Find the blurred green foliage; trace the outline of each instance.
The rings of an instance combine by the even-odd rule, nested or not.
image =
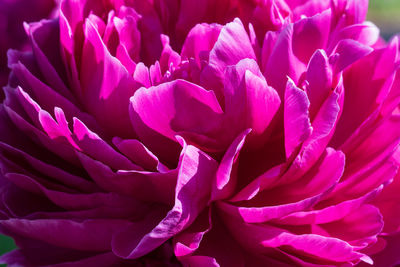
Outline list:
[[[15,246],[14,242],[11,238],[4,236],[0,235],[0,255],[2,255],[7,252],[15,248]],[[0,264],[1,267],[6,266]]]
[[[400,31],[400,0],[370,0],[369,5],[368,20],[372,21],[375,24],[380,28],[381,34],[385,39],[389,39],[392,36]]]
[[[370,0],[370,5],[368,6],[372,9],[385,9],[396,8],[400,8],[400,1],[396,0]]]

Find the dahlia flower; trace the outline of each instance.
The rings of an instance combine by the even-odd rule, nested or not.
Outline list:
[[[26,26],[31,45],[28,51],[8,50],[8,58],[11,74],[4,92],[6,97],[0,108],[0,196],[0,231],[14,238],[19,248],[1,257],[0,261],[13,266],[351,266],[367,264],[390,266],[400,263],[399,249],[400,213],[400,177],[397,173],[400,162],[400,112],[399,39],[395,37],[387,43],[383,42],[375,25],[365,21],[368,0],[319,0],[199,0],[63,0],[57,18],[32,23]]]

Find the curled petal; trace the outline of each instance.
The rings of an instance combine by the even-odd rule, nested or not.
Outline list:
[[[195,219],[205,207],[209,199],[211,190],[210,183],[215,174],[217,165],[215,161],[205,154],[192,146],[188,145],[180,138],[183,148],[178,169],[179,170],[175,192],[175,201],[172,208],[161,221],[156,222],[154,226],[150,225],[150,231],[141,236],[133,233],[136,231],[135,227],[128,227],[113,238],[113,252],[121,257],[131,259],[139,257],[148,253],[170,238],[191,225]],[[136,238],[126,238],[132,236]]]
[[[294,82],[289,79],[286,88],[285,92],[284,109],[284,121],[285,141],[285,145],[286,157],[289,158],[296,148],[311,135],[312,131],[312,127],[310,121],[309,114],[308,110],[310,103],[307,96],[305,92],[295,86]]]

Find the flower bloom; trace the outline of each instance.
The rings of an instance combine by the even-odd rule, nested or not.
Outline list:
[[[20,248],[1,257],[1,261],[14,266],[349,266],[374,262],[384,267],[400,262],[395,248],[399,246],[400,214],[399,179],[396,175],[400,162],[400,120],[398,106],[400,101],[399,42],[397,36],[386,45],[379,38],[379,31],[371,22],[364,22],[369,2],[350,0],[319,1],[271,0],[262,1],[116,0],[63,0],[57,18],[29,24],[26,28],[32,47],[27,51],[9,50],[8,63],[12,71],[0,111],[0,164],[2,176],[0,182],[0,231],[14,238]]]
[[[15,48],[22,49],[26,43],[26,35],[24,31],[23,22],[32,22],[49,16],[56,6],[55,0],[33,0],[29,1],[19,0],[0,0],[0,36],[1,34],[0,43],[0,86],[6,85],[9,72],[7,66],[7,50],[10,48]]]

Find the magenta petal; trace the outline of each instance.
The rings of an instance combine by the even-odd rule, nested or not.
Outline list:
[[[64,114],[61,109],[55,109],[55,114],[58,114],[59,116],[56,115],[56,120],[54,120],[50,113],[43,110],[40,110],[38,114],[38,119],[40,123],[41,127],[45,132],[51,139],[56,141],[61,144],[66,145],[69,143],[72,149],[79,149],[78,145],[72,140],[70,131]]]
[[[113,19],[114,24],[119,36],[120,43],[117,49],[117,58],[119,51],[125,51],[128,57],[126,62],[129,64],[123,64],[126,66],[132,65],[133,62],[138,62],[140,57],[140,45],[141,37],[137,25],[138,14],[131,8],[121,8],[120,12],[122,13],[122,11],[126,12],[126,16],[121,19],[115,16]]]
[[[397,143],[399,140],[399,131],[400,117],[397,115],[392,115],[382,122],[377,128],[372,131],[366,131],[359,136],[363,136],[362,142],[352,142],[348,145],[343,147],[343,151],[345,151],[352,160],[352,162],[350,170],[356,170],[369,169],[379,163],[385,163],[397,165],[396,153],[397,147]],[[393,160],[387,161],[386,160],[393,157]],[[380,142],[376,142],[376,140],[380,140]]]
[[[261,62],[260,66],[263,73],[265,73],[269,59],[272,54],[275,44],[277,41],[279,34],[279,33],[271,31],[268,31],[265,35],[261,49],[261,53],[260,58],[261,56]]]
[[[78,99],[82,97],[82,92],[80,86],[78,65],[80,58],[79,58],[82,52],[81,46],[83,37],[83,30],[82,28],[84,7],[88,1],[80,2],[71,1],[63,1],[60,5],[59,14],[60,34],[61,54],[67,63],[67,76],[71,86],[71,90],[74,92]],[[79,47],[76,45],[79,44]]]
[[[261,192],[255,196],[253,201],[243,202],[246,206],[238,206],[222,203],[219,204],[221,209],[239,218],[248,223],[263,223],[274,219],[278,219],[293,213],[310,209],[328,193],[329,193],[339,180],[342,175],[344,167],[344,154],[328,148],[322,160],[312,168],[309,172],[305,174],[297,181],[287,182],[293,177],[288,178],[284,175],[278,179],[277,184],[281,183],[281,186],[276,186],[272,189]],[[270,205],[253,206],[253,202],[262,199],[264,203],[268,203]]]
[[[282,233],[280,237],[276,240],[274,239],[263,241],[262,244],[267,247],[271,245],[276,246],[277,244],[282,245],[288,245],[299,251],[329,260],[337,262],[357,261],[358,260],[368,256],[364,255],[361,253],[357,252],[347,243],[339,239],[335,238],[329,238],[317,235],[310,234],[297,236],[295,237],[288,233]]]
[[[295,164],[299,164],[301,168],[306,169],[316,162],[321,154],[324,150],[331,139],[334,133],[335,127],[337,124],[340,117],[341,108],[340,101],[343,96],[343,91],[342,84],[339,84],[339,90],[342,90],[341,92],[332,92],[327,98],[320,108],[318,112],[312,122],[313,131],[309,138],[304,142],[299,154],[295,160]]]
[[[265,253],[271,249],[269,248],[290,248],[300,255],[309,256],[320,258],[334,262],[341,262],[356,261],[365,256],[365,255],[357,251],[348,243],[337,238],[327,237],[315,234],[295,234],[278,227],[266,224],[249,224],[235,220],[225,214],[224,215],[224,221],[227,225],[231,233],[240,244],[250,249],[254,252],[261,253]]]
[[[33,126],[13,110],[6,106],[4,106],[5,110],[13,123],[15,124],[15,126],[23,132],[27,132],[38,143],[54,153],[66,159],[66,160],[75,164],[77,163],[77,158],[72,147],[68,143],[68,145],[56,139],[53,139],[45,133]]]
[[[27,165],[31,167],[36,171],[44,174],[57,182],[62,184],[69,188],[73,188],[86,193],[99,191],[98,187],[93,183],[81,177],[72,174],[67,172],[67,171],[42,161],[41,160],[30,155],[23,151],[0,142],[0,151],[5,151],[20,161],[24,160]]]
[[[263,78],[261,78],[249,71],[245,71],[245,80],[247,91],[247,103],[248,107],[247,111],[251,127],[254,131],[255,134],[262,134],[266,129],[280,106],[281,101],[277,92],[273,88],[268,86]]]
[[[98,254],[91,252],[85,252],[57,247],[38,241],[35,242],[31,240],[24,239],[24,244],[22,248],[17,250],[14,250],[0,257],[0,262],[8,264],[8,266],[49,266],[58,267],[71,266],[78,267],[89,266],[87,264],[93,263],[97,266],[105,267],[119,262],[119,259],[111,253],[102,253]],[[18,240],[20,247],[22,242]]]
[[[51,18],[23,25],[30,41],[18,44],[21,50],[8,51],[9,82],[0,95],[0,233],[13,237],[19,249],[0,258],[12,266],[162,266],[279,267],[297,266],[312,267],[333,266],[347,267],[372,262],[377,252],[375,266],[397,264],[395,235],[400,229],[399,203],[400,165],[400,53],[398,36],[385,43],[373,23],[365,22],[368,0],[41,0],[33,2],[61,1]],[[7,12],[6,28],[21,16],[16,12]],[[18,2],[24,12],[32,12],[23,0],[5,0]],[[4,39],[7,45],[9,35],[3,34],[0,44],[1,52]],[[0,0],[0,25],[4,9]]]
[[[280,219],[279,222],[282,224],[294,225],[321,224],[328,224],[340,220],[345,217],[349,214],[354,213],[363,205],[375,197],[379,194],[382,188],[380,188],[359,198],[344,201],[338,204],[329,206],[321,209],[317,209],[309,211],[296,212],[289,215]]]
[[[379,30],[375,25],[370,22],[364,22],[366,23],[349,26],[341,30],[338,34],[338,39],[352,39],[361,43],[365,45],[372,46],[378,41],[379,37]]]
[[[138,25],[141,35],[141,51],[140,55],[141,61],[145,63],[148,66],[152,64],[159,59],[163,49],[161,40],[160,36],[163,31],[160,19],[157,14],[153,7],[149,1],[142,1],[138,2],[132,2],[134,8],[141,14],[141,18]]]
[[[343,18],[346,20],[347,24],[355,24],[360,23],[364,21],[366,17],[368,9],[368,0],[338,0],[335,4],[335,10],[339,15],[341,11],[347,15]]]
[[[283,201],[288,202],[297,200],[324,193],[329,193],[336,185],[343,174],[345,165],[345,154],[328,147],[315,164],[310,169],[298,167],[295,162],[289,169],[277,182],[277,184],[282,184],[283,188],[270,189],[273,191],[276,190],[275,194],[284,196]],[[305,169],[309,171],[304,174]]]
[[[74,261],[65,262],[57,264],[51,265],[54,267],[80,267],[89,266],[106,267],[120,264],[121,260],[113,254],[111,253],[103,253],[105,254],[101,254],[85,258],[80,260]]]
[[[118,256],[131,259],[139,257],[146,254],[154,249],[167,240],[192,224],[195,219],[205,207],[210,197],[210,187],[211,179],[214,177],[217,166],[216,162],[211,158],[194,147],[184,143],[183,139],[179,139],[183,143],[183,148],[178,168],[179,172],[175,192],[175,201],[174,205],[164,218],[155,225],[156,226],[143,236],[138,236],[133,233],[137,230],[133,228],[128,228],[114,237],[113,242],[113,252]],[[137,237],[129,240],[125,237],[132,235]]]
[[[293,49],[293,35],[294,33],[293,24],[289,24],[280,32],[276,41],[273,49],[268,59],[267,63],[265,63],[264,75],[269,85],[273,87],[278,92],[281,97],[283,97],[287,81],[287,77],[291,78],[296,84],[304,71],[306,67],[304,63],[299,60],[294,54]],[[269,45],[264,42],[264,46]]]
[[[88,173],[98,186],[107,191],[114,192],[124,195],[133,195],[138,199],[150,202],[159,202],[168,204],[172,201],[174,192],[173,191],[176,181],[177,170],[173,170],[165,173],[155,173],[143,171],[127,171],[119,170],[115,172],[108,166],[87,156],[82,153],[78,153],[79,158],[83,166]]]
[[[27,237],[47,242],[54,245],[68,248],[86,251],[100,251],[109,250],[111,247],[111,240],[113,235],[122,228],[128,226],[129,222],[121,220],[105,219],[88,220],[81,222],[77,222],[70,220],[37,220],[17,219],[1,220],[0,225],[8,230]]]
[[[171,72],[178,68],[181,62],[181,56],[171,48],[170,43],[169,37],[165,35],[161,35],[161,39],[163,46],[164,47],[160,57],[160,64],[161,72],[164,73],[168,71]]]
[[[154,64],[149,67],[149,71],[150,79],[152,85],[155,86],[159,85],[161,82],[163,77],[161,68],[159,60],[158,62],[157,60]]]
[[[61,56],[59,50],[59,42],[58,38],[59,34],[57,21],[53,20],[54,21],[48,20],[30,24],[28,29],[30,34],[33,50],[35,56],[42,73],[49,85],[61,94],[69,99],[73,99],[71,92],[67,88],[62,78],[65,70],[60,66]],[[47,42],[42,42],[45,40],[51,40],[52,45],[46,47]],[[46,55],[51,56],[48,59]]]
[[[71,100],[66,98],[62,95],[57,92],[44,83],[29,70],[26,66],[22,64],[18,58],[14,58],[18,61],[14,63],[14,59],[10,61],[11,67],[14,73],[18,78],[20,82],[23,86],[20,86],[23,91],[27,93],[31,98],[36,100],[40,105],[41,107],[49,112],[53,111],[56,106],[63,109],[68,119],[70,119],[75,116],[78,117],[83,121],[92,127],[96,129],[98,128],[97,124],[94,120],[93,117],[81,111]],[[17,53],[12,57],[17,56]]]
[[[202,21],[203,17],[207,16],[207,8],[210,1],[206,0],[202,1],[197,1],[185,0],[180,2],[180,10],[176,26],[176,30],[180,33],[181,32],[185,35],[192,29],[195,27],[198,22]]]
[[[380,109],[379,106],[387,97],[390,89],[392,85],[395,73],[393,70],[395,59],[398,52],[398,43],[396,40],[386,48],[378,49],[374,51],[351,66],[351,71],[345,74],[344,78],[346,91],[342,117],[338,124],[335,135],[333,139],[335,146],[343,145],[345,139],[347,144],[352,142],[356,136],[360,136],[360,133],[368,129],[375,120]],[[358,103],[358,108],[354,110],[354,103]]]
[[[292,6],[293,10],[294,11],[292,11],[296,21],[300,19],[303,15],[304,16],[310,17],[316,14],[320,13],[330,8],[331,2],[327,1],[311,0],[307,0],[309,1],[288,1],[288,5]]]
[[[373,202],[379,209],[383,217],[384,223],[384,227],[383,232],[389,234],[393,234],[400,231],[400,214],[396,212],[393,212],[393,210],[397,210],[400,205],[399,197],[400,197],[398,193],[400,184],[399,174],[397,174],[392,183],[391,183],[384,188],[382,194],[379,195]],[[398,157],[398,152],[397,150],[395,157]]]
[[[395,176],[398,170],[398,166],[390,161],[388,162],[381,162],[377,164],[369,164],[365,167],[359,171],[353,174],[349,173],[350,174],[345,173],[343,181],[338,186],[333,193],[335,198],[339,199],[344,198],[348,198],[357,197],[377,188],[383,184],[390,182]],[[357,186],[356,190],[352,190],[356,184]]]
[[[331,10],[326,10],[320,14],[307,18],[302,19],[294,24],[293,29],[293,52],[302,62],[307,63],[314,52],[318,49],[325,48],[328,41],[329,36],[329,32],[331,21]]]
[[[290,13],[289,9],[283,1],[265,1],[263,2],[259,2],[258,6],[254,10],[250,18],[250,22],[256,30],[257,37],[262,40],[266,32],[271,32],[279,30],[285,22],[285,17]]]
[[[134,72],[136,65],[136,64],[131,58],[128,51],[127,50],[123,45],[121,45],[117,47],[116,56],[125,67],[129,73],[134,73]]]
[[[187,59],[194,58],[199,66],[202,60],[208,60],[208,56],[214,45],[217,41],[221,31],[222,26],[217,24],[199,24],[192,28],[187,37],[183,45],[181,55],[183,59]]]
[[[308,85],[306,89],[308,97],[310,101],[310,116],[313,117],[316,115],[317,111],[322,104],[325,100],[330,92],[332,84],[332,70],[330,66],[328,58],[324,50],[317,50],[311,58],[308,66],[306,74],[306,78]]]
[[[136,165],[131,162],[125,157],[121,154],[117,152],[106,142],[102,139],[95,133],[88,129],[86,125],[76,118],[74,118],[73,123],[73,131],[74,135],[73,138],[83,152],[107,164],[111,167],[115,169],[136,169]]]
[[[269,185],[274,183],[280,176],[282,167],[286,167],[282,164],[277,166],[276,166],[266,172],[255,179],[245,187],[238,192],[230,201],[235,202],[237,202],[249,200],[253,199],[258,193],[264,189],[265,185]]]
[[[234,165],[236,161],[243,146],[247,136],[251,132],[250,128],[238,136],[231,145],[226,152],[223,157],[219,165],[216,175],[215,180],[215,184],[212,188],[212,200],[223,199],[231,195],[234,191],[235,187],[237,183],[237,174],[235,169],[234,171]]]
[[[165,148],[168,144],[163,141],[160,137],[157,138],[154,134],[162,135],[172,141],[176,140],[175,135],[181,135],[185,136],[185,132],[191,132],[200,135],[215,137],[221,127],[222,111],[213,91],[207,91],[201,87],[183,80],[176,80],[172,82],[166,83],[148,89],[144,88],[139,89],[131,99],[131,117],[133,126],[141,139],[152,151],[158,152]],[[200,143],[200,145],[211,147],[209,145]],[[150,139],[150,134],[154,135]]]
[[[219,216],[220,212],[211,211],[210,224],[210,228],[206,235],[204,235],[200,241],[200,246],[191,254],[185,256],[179,257],[179,260],[184,263],[186,262],[195,264],[198,259],[199,263],[212,264],[209,266],[247,266],[245,263],[245,256],[248,252],[243,250],[231,234]],[[190,230],[191,227],[187,229]]]
[[[382,110],[382,114],[385,116],[392,112],[395,108],[399,100],[400,96],[400,81],[399,83],[400,76],[400,72],[396,69],[393,83],[391,86],[390,91],[386,97],[383,104]],[[395,37],[390,44],[390,47],[398,47],[399,43],[399,41],[398,37]],[[379,61],[381,62],[391,60],[387,58]],[[383,75],[387,75],[386,71],[381,74]],[[398,58],[400,54],[396,54],[396,58]],[[384,54],[389,55],[389,52]],[[385,96],[385,93],[380,95]],[[399,49],[394,49],[397,50]]]
[[[229,23],[223,27],[218,38],[218,39],[210,53],[209,63],[216,69],[223,73],[226,66],[231,65],[235,65],[241,60],[247,58],[252,59],[256,59],[253,49],[248,36],[240,19],[235,19],[233,22]]]
[[[334,52],[339,55],[338,58],[334,64],[334,73],[338,73],[343,70],[350,65],[365,56],[371,53],[373,49],[360,43],[350,39],[340,40]]]
[[[150,151],[139,141],[135,139],[124,140],[117,137],[113,139],[114,145],[127,157],[133,162],[146,169],[150,171],[156,171],[154,170],[162,171],[166,171],[167,169],[158,159],[154,154]]]
[[[247,223],[264,223],[269,221],[275,219],[285,216],[291,213],[311,208],[318,202],[322,195],[318,195],[307,199],[304,199],[295,203],[274,206],[260,207],[239,207],[229,204],[223,202],[219,203],[218,207],[225,212],[237,217],[235,220],[242,220]]]
[[[134,80],[140,84],[142,86],[146,87],[150,87],[151,85],[149,70],[149,69],[141,62],[137,64],[133,75]]]
[[[243,124],[242,128],[252,128],[252,135],[262,135],[268,126],[280,106],[280,99],[278,93],[272,88],[268,86],[258,67],[257,63],[253,60],[249,59],[244,59],[234,66],[227,68],[225,72],[224,88],[225,106],[225,114],[232,120],[238,123]]]
[[[204,236],[210,231],[211,227],[211,209],[205,209],[198,217],[193,224],[184,230],[173,238],[174,246],[174,254],[178,257],[184,257],[191,254],[196,251],[199,247]]]
[[[39,195],[44,195],[51,201],[58,206],[68,210],[81,210],[92,209],[100,207],[116,207],[121,205],[124,206],[131,206],[126,210],[143,212],[142,208],[146,205],[140,206],[141,203],[137,202],[131,198],[111,193],[95,193],[89,194],[71,193],[72,190],[58,186],[58,188],[51,188],[56,186],[47,184],[41,184],[33,179],[25,175],[12,173],[9,173],[4,176],[20,188]]]
[[[195,266],[214,267],[220,267],[215,258],[206,256],[188,256],[190,257],[186,257],[180,260],[183,265],[184,263],[184,266]]]
[[[60,11],[66,19],[66,21],[68,24],[69,32],[65,32],[62,34],[66,37],[71,37],[72,33],[75,32],[77,28],[79,23],[83,21],[84,11],[84,7],[88,8],[89,6],[89,1],[87,0],[82,1],[79,3],[75,1],[69,0],[63,2],[61,6]]]
[[[29,117],[32,121],[35,126],[39,128],[41,128],[40,122],[38,116],[38,115],[41,110],[41,108],[38,103],[37,103],[25,92],[24,92],[22,88],[19,87],[15,89],[7,88],[5,88],[6,100],[5,102],[7,106],[12,106],[16,109],[17,104],[13,103],[9,103],[13,101],[11,100],[12,96],[10,95],[14,94],[18,99],[20,104],[23,108],[25,112]],[[19,114],[24,114],[21,112],[19,112]]]
[[[398,252],[400,248],[400,234],[398,233],[396,234],[383,237],[385,243],[384,248],[380,253],[371,256],[376,266],[395,266],[400,264],[400,256]],[[363,264],[362,267],[370,266],[371,265]]]
[[[129,98],[134,92],[136,87],[133,79],[120,61],[113,57],[103,43],[99,34],[90,20],[86,20],[85,25],[85,41],[83,46],[82,63],[80,72],[81,78],[81,85],[83,92],[83,102],[86,107],[106,129],[113,131],[109,134],[123,136],[132,136],[132,130],[129,121],[128,109],[129,105]]]
[[[346,241],[353,246],[359,249],[364,248],[371,244],[375,243],[377,240],[377,235],[381,233],[384,223],[382,217],[378,208],[372,205],[363,205],[355,212],[349,214],[341,220],[340,220],[328,225],[322,226],[331,236],[334,236]]]
[[[297,88],[293,81],[289,79],[287,83],[285,94],[284,107],[284,120],[285,142],[285,148],[286,156],[288,159],[298,146],[309,137],[312,132],[312,127],[310,121],[308,110],[310,104],[306,94],[303,90]]]

